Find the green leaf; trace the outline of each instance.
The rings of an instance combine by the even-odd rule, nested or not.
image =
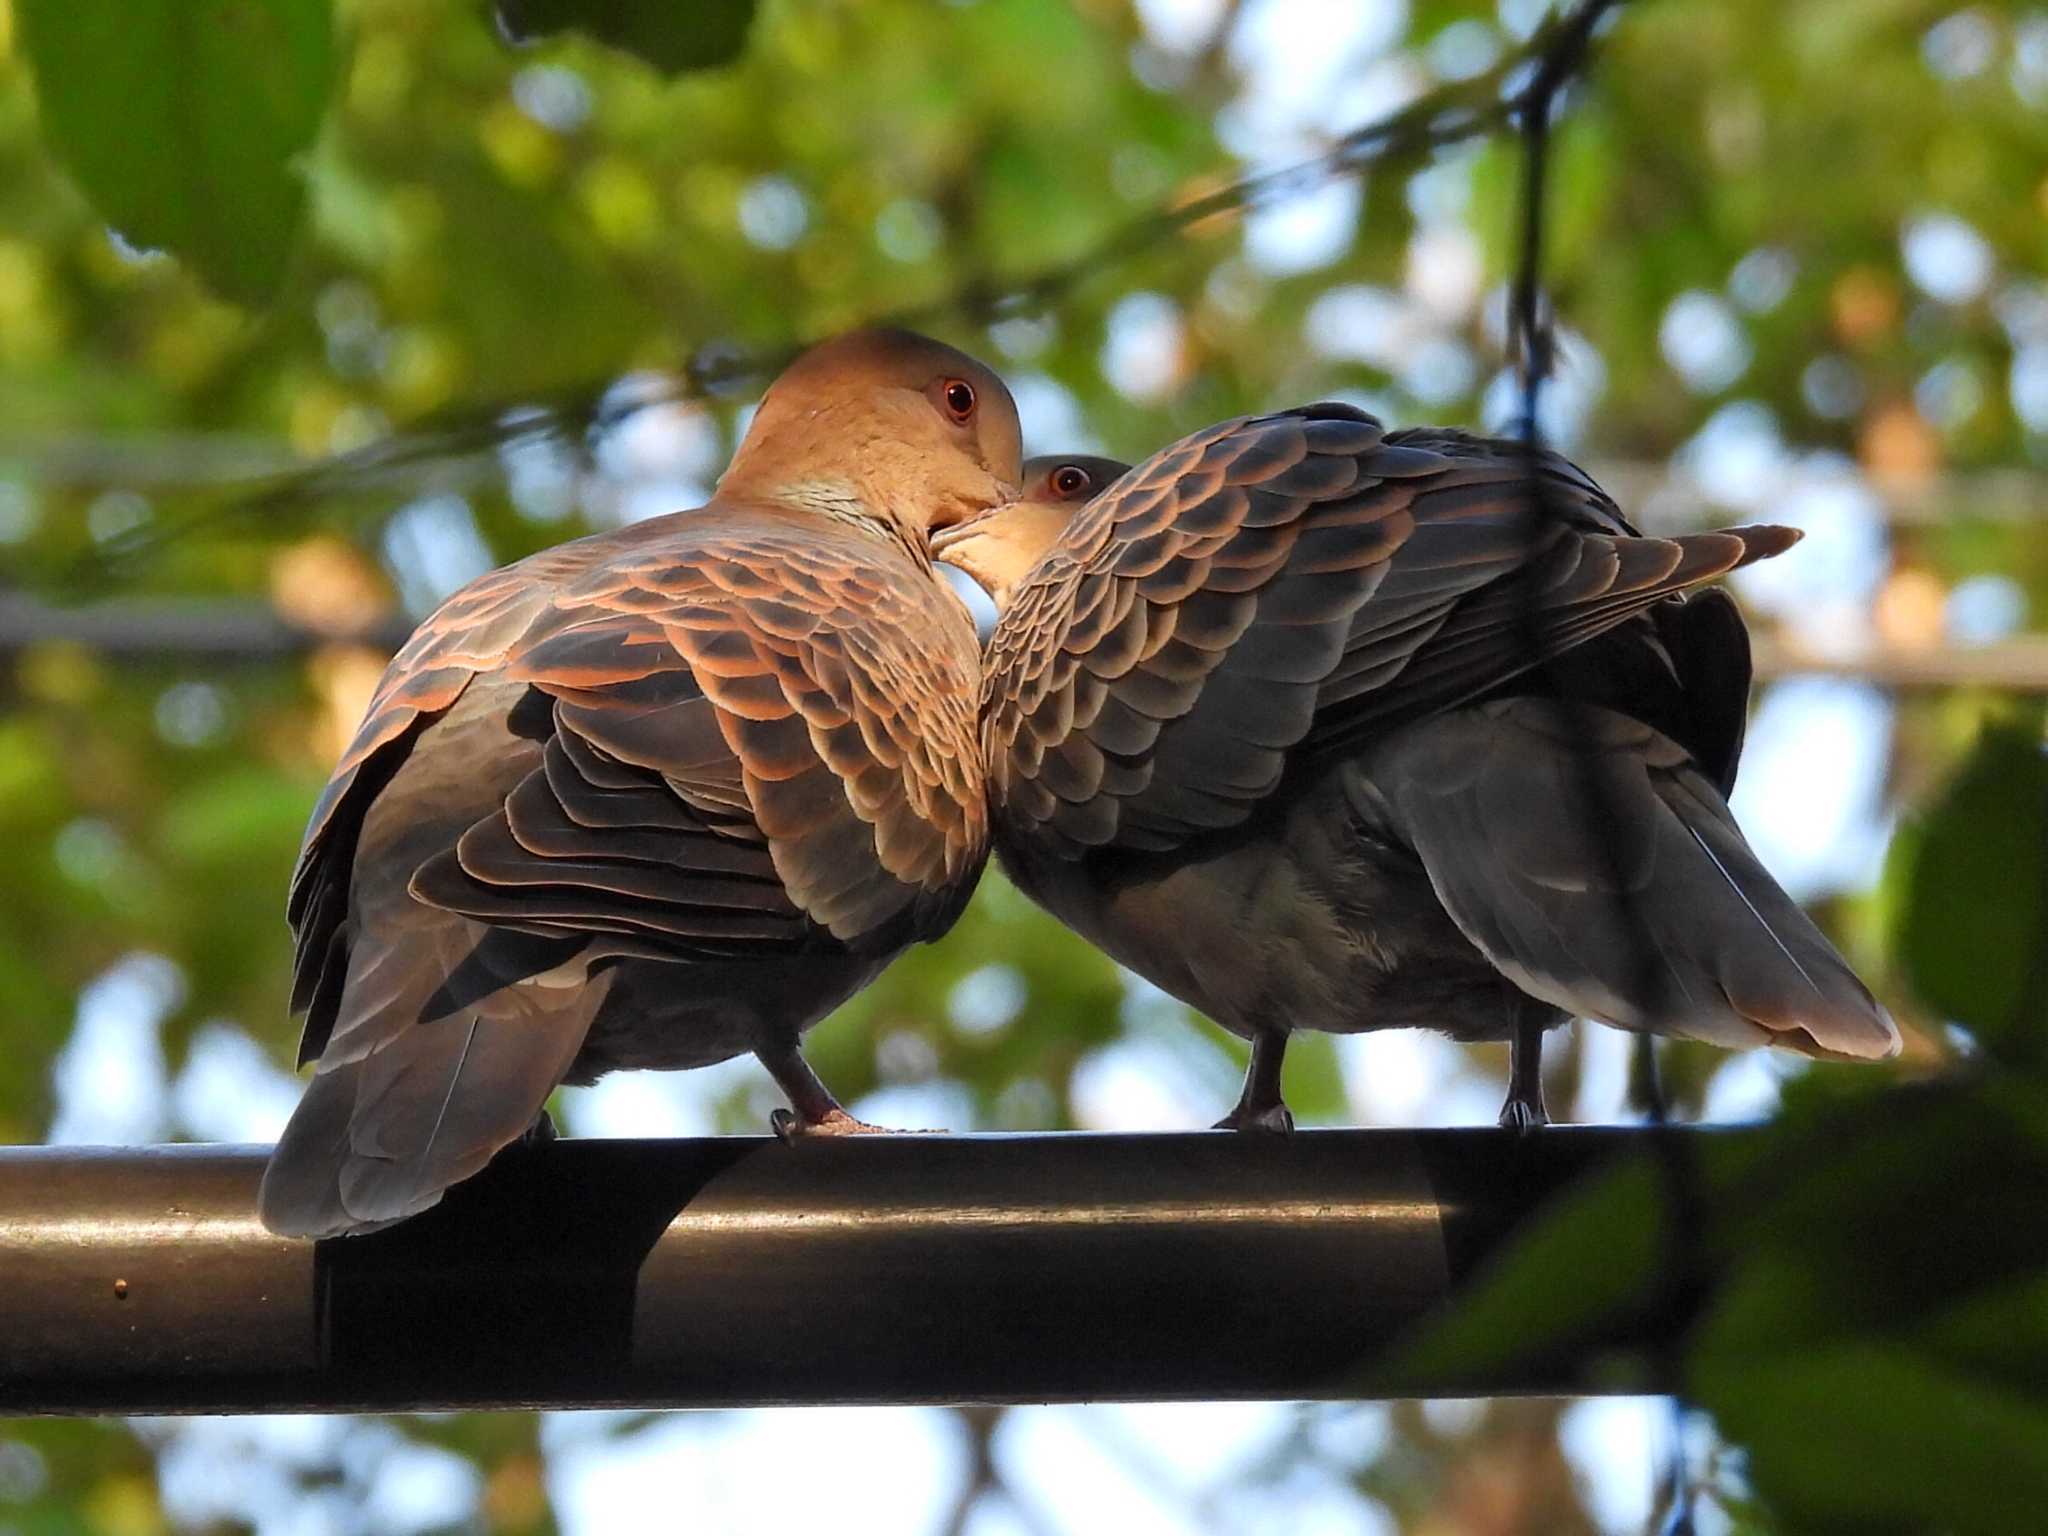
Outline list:
[[[1942,1359],[1967,1366],[1974,1374],[2012,1384],[2048,1382],[2048,1274],[2036,1272],[1970,1296],[1923,1331],[1924,1341]]]
[[[1453,1381],[1466,1374],[1476,1380],[1490,1368],[1510,1364],[1542,1348],[1589,1334],[1642,1302],[1653,1279],[1662,1241],[1662,1202],[1653,1168],[1640,1162],[1606,1177],[1543,1225],[1461,1307],[1420,1343],[1411,1361],[1418,1380],[1439,1368]],[[1584,1263],[1588,1252],[1602,1255],[1598,1266]]]
[[[755,8],[754,0],[707,0],[700,4],[678,5],[672,0],[494,0],[494,14],[501,33],[514,44],[526,44],[565,30],[577,30],[602,43],[631,54],[668,74],[716,68],[733,62],[743,53]]]
[[[2038,1123],[2039,1094],[2028,1077],[1983,1074],[1964,1081],[1899,1090],[1852,1105],[1788,1108],[1789,1121],[1771,1130],[1753,1173],[1727,1185],[1716,1206],[1727,1270],[1710,1309],[1693,1330],[1687,1365],[1688,1393],[1715,1413],[1723,1431],[1749,1448],[1756,1487],[1798,1530],[1961,1531],[2033,1528],[2015,1513],[2044,1496],[2048,1440],[2035,1444],[2048,1417],[2042,1386],[2048,1325],[2041,1315],[2048,1232],[2027,1217],[2048,1197],[2048,1145]],[[2003,1481],[1985,1478],[1985,1466],[2017,1445],[2032,1445]]]
[[[164,249],[190,264],[212,288],[240,302],[260,302],[272,296],[282,281],[306,197],[292,161],[316,135],[334,80],[334,50],[329,0],[19,0],[25,47],[36,71],[44,136],[107,223],[134,246]]]
[[[1912,1347],[1881,1343],[1859,1343],[1755,1355],[1702,1352],[1691,1371],[1691,1395],[1750,1450],[1750,1471],[1761,1494],[1802,1529],[1866,1532],[1903,1529],[1998,1533],[2037,1528],[2048,1499],[2048,1410],[2040,1403],[1962,1376]]]
[[[1902,847],[1902,877],[1905,882],[1898,947],[1915,988],[1930,1005],[1974,1031],[1988,1051],[2029,1056],[2041,1050],[2048,995],[2041,972],[2048,949],[2048,762],[2037,725],[1992,726],[1935,808]]]
[[[1374,1368],[1374,1376],[1393,1383],[1426,1381],[1449,1389],[1508,1373],[1530,1361],[1595,1343],[1612,1332],[1618,1321],[1650,1305],[1667,1244],[1668,1212],[1664,1178],[1650,1157],[1633,1157],[1597,1172],[1539,1213],[1453,1307],[1428,1321]]]

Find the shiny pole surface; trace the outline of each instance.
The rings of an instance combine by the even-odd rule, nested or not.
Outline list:
[[[1492,1130],[1306,1132],[1287,1138],[1230,1134],[852,1137],[787,1146],[769,1139],[559,1142],[514,1150],[424,1216],[372,1236],[314,1244],[271,1237],[254,1216],[265,1148],[0,1149],[0,1413],[125,1413],[1353,1397],[1404,1330],[1457,1292],[1545,1202],[1594,1166],[1678,1132],[1556,1127],[1527,1136]],[[1580,1340],[1567,1357],[1531,1360],[1509,1380],[1371,1382],[1379,1394],[1566,1392],[1644,1387],[1588,1377],[1595,1355],[1620,1347],[1654,1356],[1684,1325],[1691,1303],[1677,1296],[1626,1323],[1626,1337]]]

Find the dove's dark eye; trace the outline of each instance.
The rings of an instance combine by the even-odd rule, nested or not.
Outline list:
[[[977,402],[976,392],[970,383],[959,379],[945,380],[939,394],[947,414],[955,421],[963,424],[973,415]]]
[[[1090,489],[1093,481],[1086,471],[1076,466],[1068,465],[1056,469],[1051,478],[1051,487],[1055,494],[1063,499],[1075,499]]]

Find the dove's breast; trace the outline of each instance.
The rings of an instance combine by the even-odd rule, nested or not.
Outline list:
[[[1036,855],[1028,840],[999,841],[1000,863],[1020,888],[1123,965],[1239,1036],[1304,1028],[1341,1033],[1394,1028],[1431,1028],[1465,1039],[1506,1039],[1515,993],[1459,932],[1432,894],[1426,874],[1411,852],[1367,833],[1344,789],[1347,766],[1339,763],[1247,825],[1165,853],[1103,852],[1081,861]]]

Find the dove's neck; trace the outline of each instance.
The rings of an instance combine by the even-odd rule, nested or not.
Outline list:
[[[932,563],[926,538],[913,536],[906,523],[888,508],[879,506],[853,482],[839,477],[816,477],[798,480],[775,488],[771,500],[788,509],[841,524],[864,536],[904,550],[920,568],[929,571]]]
[[[841,522],[871,525],[886,520],[886,515],[871,506],[866,496],[851,481],[831,476],[797,481],[777,488],[774,498],[785,506]]]

